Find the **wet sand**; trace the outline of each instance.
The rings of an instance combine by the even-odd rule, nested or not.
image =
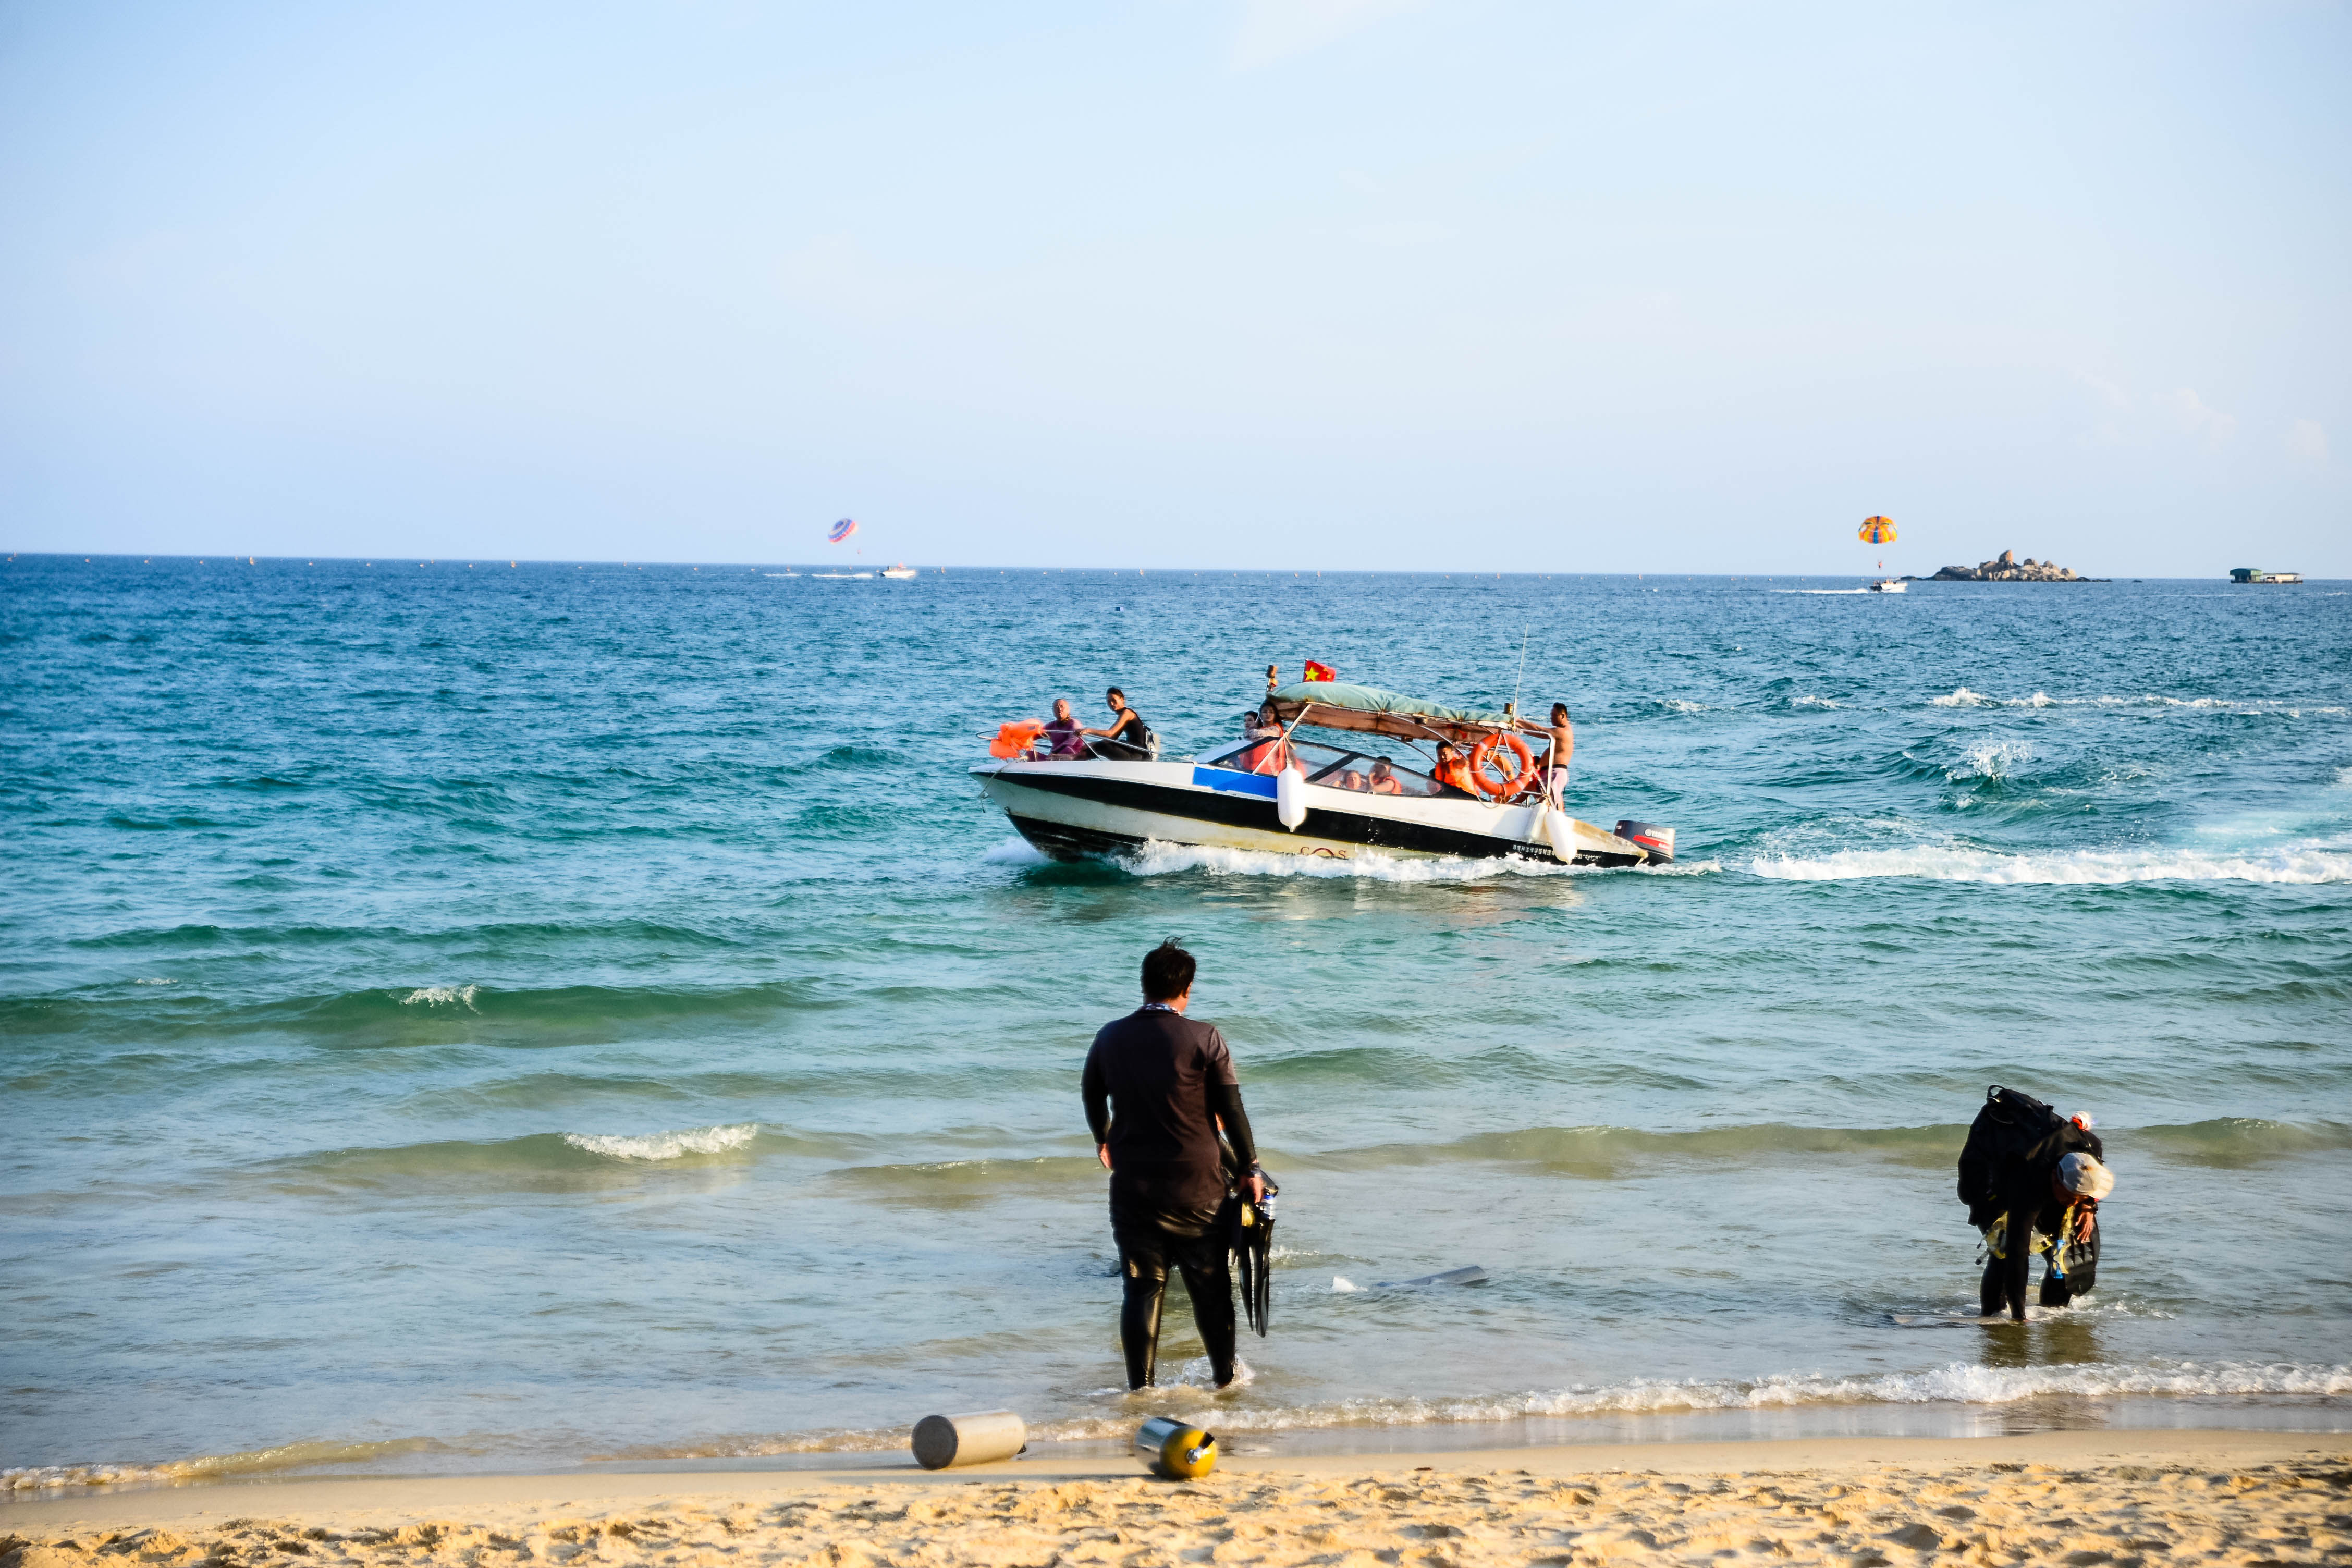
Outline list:
[[[831,1567],[1220,1563],[1346,1565],[1650,1562],[1912,1563],[2290,1563],[2352,1560],[2352,1440],[2336,1434],[2175,1431],[2042,1433],[1992,1439],[1855,1439],[1561,1447],[1410,1455],[1234,1458],[1202,1482],[1161,1483],[1122,1458],[1032,1459],[929,1475],[898,1455],[829,1470],[605,1472],[548,1476],[305,1479],[58,1498],[0,1507],[0,1568],[401,1568],[565,1563],[691,1567],[811,1563]]]

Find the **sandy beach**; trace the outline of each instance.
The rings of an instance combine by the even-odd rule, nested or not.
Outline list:
[[[1318,1564],[1773,1561],[1791,1563],[2312,1563],[2352,1559],[2352,1442],[2333,1434],[2162,1431],[2044,1433],[1994,1439],[1869,1439],[1564,1447],[1443,1454],[1235,1458],[1199,1483],[1161,1483],[1122,1459],[1029,1460],[929,1475],[900,1457],[835,1470],[312,1479],[111,1494],[14,1504],[0,1513],[0,1568],[260,1564],[382,1568],[397,1565],[822,1563],[835,1568],[906,1564]]]

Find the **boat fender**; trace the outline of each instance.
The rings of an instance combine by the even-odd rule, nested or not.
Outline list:
[[[1307,810],[1304,798],[1305,781],[1295,768],[1286,768],[1276,774],[1276,816],[1286,830],[1295,831],[1306,819]]]
[[[1173,1417],[1154,1417],[1141,1424],[1135,1439],[1135,1449],[1139,1458],[1155,1473],[1168,1479],[1194,1479],[1207,1475],[1213,1469],[1217,1458],[1215,1436]]]
[[[1649,861],[1654,865],[1674,861],[1675,831],[1672,828],[1633,820],[1621,820],[1615,826],[1616,837],[1629,840],[1648,852]]]
[[[933,1470],[1011,1458],[1025,1448],[1025,1426],[1021,1415],[1009,1410],[926,1416],[913,1427],[910,1445],[917,1461],[925,1468]]]
[[[1573,822],[1563,810],[1548,806],[1543,813],[1543,826],[1545,836],[1558,859],[1564,864],[1571,863],[1575,857],[1575,847]]]

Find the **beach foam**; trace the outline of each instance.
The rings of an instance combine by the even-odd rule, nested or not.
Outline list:
[[[2011,1405],[2044,1396],[2214,1398],[2284,1397],[2332,1398],[2352,1394],[2352,1363],[2156,1363],[2134,1366],[2091,1364],[2001,1368],[1957,1361],[1927,1371],[1855,1377],[1786,1373],[1756,1380],[1639,1380],[1614,1384],[1451,1398],[1362,1398],[1294,1409],[1242,1407],[1218,1412],[1221,1429],[1265,1431],[1328,1426],[1484,1423],[1538,1417],[1771,1409],[1803,1406],[1945,1404],[1977,1406]],[[1045,1439],[1119,1436],[1127,1431],[1124,1416],[1113,1421],[1088,1419],[1044,1426],[1033,1435]]]
[[[474,984],[461,986],[420,987],[399,998],[403,1005],[461,1005],[469,1010],[479,1011],[474,1006],[478,989]]]
[[[584,1152],[617,1160],[646,1162],[667,1161],[691,1155],[716,1154],[744,1147],[759,1133],[757,1122],[736,1125],[719,1125],[635,1136],[563,1133],[563,1142]]]
[[[446,1450],[446,1446],[427,1437],[410,1437],[379,1442],[299,1442],[255,1450],[152,1464],[75,1464],[0,1469],[0,1493],[91,1486],[176,1484],[193,1480],[257,1475],[320,1466],[359,1464],[410,1454]]]
[[[1788,1373],[1750,1380],[1649,1380],[1449,1397],[1377,1396],[1297,1405],[1220,1405],[1214,1418],[1220,1433],[1453,1426],[1595,1416],[1874,1406],[2000,1407],[2047,1397],[2309,1401],[2352,1395],[2352,1363],[2158,1361],[2133,1364],[2081,1363],[2006,1368],[1957,1361],[1917,1372],[1857,1376]],[[597,1456],[594,1460],[751,1458],[828,1452],[875,1452],[904,1447],[904,1426],[724,1437]],[[1110,1414],[1031,1424],[1031,1441],[1126,1440],[1134,1431],[1127,1390],[1112,1386],[1098,1396],[1119,1406]],[[1206,1357],[1185,1363],[1186,1392],[1205,1382]]]

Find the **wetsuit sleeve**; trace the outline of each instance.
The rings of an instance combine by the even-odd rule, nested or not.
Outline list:
[[[1107,1142],[1109,1126],[1109,1110],[1107,1075],[1102,1064],[1100,1045],[1098,1040],[1090,1051],[1082,1075],[1082,1094],[1087,1122],[1095,1142],[1098,1145]]]
[[[1211,1107],[1223,1122],[1224,1132],[1245,1172],[1257,1164],[1257,1153],[1251,1128],[1244,1110],[1238,1083],[1214,1082],[1210,1085]]]

